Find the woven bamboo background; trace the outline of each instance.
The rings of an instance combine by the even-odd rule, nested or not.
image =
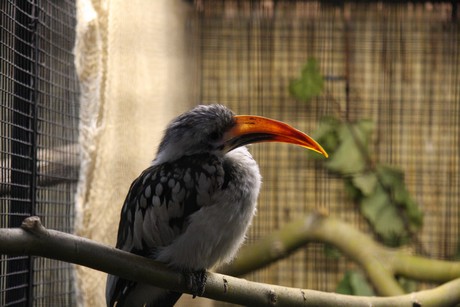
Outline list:
[[[195,1],[201,60],[200,76],[200,100],[205,103],[218,102],[227,105],[240,114],[248,113],[266,116],[285,121],[306,132],[313,132],[322,116],[331,115],[352,120],[367,118],[376,124],[371,147],[373,159],[404,169],[408,188],[425,213],[424,226],[412,250],[432,258],[451,259],[458,250],[460,227],[460,152],[460,24],[452,3],[349,3],[339,6],[317,2],[290,1]],[[286,145],[262,144],[251,148],[265,178],[259,201],[259,210],[249,235],[249,243],[267,235],[290,220],[309,211],[318,210],[351,223],[363,231],[368,231],[368,226],[344,190],[343,180],[324,170],[320,163],[308,159],[304,149]],[[322,244],[311,244],[286,259],[246,277],[251,280],[328,291],[334,291],[345,270],[355,265],[343,258],[336,260],[325,257]],[[288,95],[288,82],[298,76],[301,68],[309,57],[315,57],[326,80],[324,93],[309,104],[297,101]]]

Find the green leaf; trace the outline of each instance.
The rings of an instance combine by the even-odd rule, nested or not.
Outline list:
[[[358,188],[353,184],[352,177],[344,177],[344,188],[348,195],[350,195],[351,198],[357,200],[361,199],[362,195],[362,194]]]
[[[400,170],[396,168],[388,166],[389,165],[378,165],[376,170],[382,183],[386,186],[392,186],[402,184],[404,183],[404,173]]]
[[[382,236],[383,240],[387,245],[396,247],[401,245],[407,243],[408,239],[408,234],[405,227],[404,222],[397,209],[393,206],[387,205],[376,222],[375,225],[375,231]]]
[[[355,174],[364,170],[366,165],[361,153],[352,141],[347,140],[343,141],[339,147],[326,163],[327,168],[332,171],[345,175]]]
[[[341,256],[342,255],[339,249],[336,248],[336,247],[329,244],[324,244],[324,252],[327,258],[338,260]]]
[[[343,124],[343,126],[339,133],[341,138],[344,139],[350,137],[355,141],[357,146],[361,146],[367,153],[367,149],[370,138],[374,129],[374,124],[371,120],[363,119],[353,124]]]
[[[352,274],[350,280],[353,287],[355,291],[355,294],[361,296],[374,296],[375,294],[372,288],[363,274],[359,272],[354,272],[356,273]]]
[[[338,130],[338,135],[340,144],[336,151],[331,155],[330,159],[326,163],[327,168],[332,171],[337,172],[343,175],[349,175],[359,173],[364,171],[366,167],[366,162],[367,148],[373,128],[372,122],[367,120],[362,120],[354,124],[342,124]]]
[[[368,220],[373,227],[376,233],[381,236],[385,243],[391,245],[400,245],[403,241],[407,239],[407,234],[403,220],[394,204],[392,204],[388,194],[379,183],[374,193],[366,197],[361,200],[361,210],[363,214]]]
[[[368,196],[375,191],[378,182],[377,180],[377,176],[372,172],[367,172],[365,173],[361,173],[354,176],[352,176],[352,182],[355,187],[360,190],[360,191],[364,196]]]
[[[329,153],[333,153],[339,145],[339,138],[337,132],[338,128],[340,125],[340,121],[333,117],[323,117],[320,121],[317,129],[313,132],[312,137]],[[311,153],[310,157],[315,158],[323,158],[315,153]]]
[[[291,81],[289,85],[289,91],[291,95],[297,99],[305,102],[309,102],[312,98],[321,94],[323,90],[324,84],[324,80],[320,72],[318,65],[317,60],[313,58],[309,58],[306,64],[303,66],[300,77]]]
[[[354,290],[351,284],[350,278],[351,272],[352,271],[347,271],[342,279],[337,286],[336,291],[338,293],[348,295],[352,295],[354,294]]]
[[[398,282],[404,290],[405,293],[411,293],[416,291],[417,289],[417,283],[413,280],[400,276],[397,279]]]
[[[338,136],[337,131],[341,124],[339,120],[333,117],[329,117],[328,116],[321,118],[317,129],[313,132],[312,136],[317,140],[322,140],[331,136],[335,138],[336,140],[334,141],[338,142]]]
[[[371,140],[374,124],[368,120],[361,120],[355,123],[343,123],[332,116],[321,120],[318,128],[313,134],[314,138],[324,147],[331,157],[325,161],[325,165],[329,170],[342,175],[345,185],[345,189],[351,197],[360,204],[361,212],[366,218],[376,234],[387,244],[393,246],[398,246],[407,242],[416,231],[423,225],[423,213],[416,202],[412,197],[406,187],[404,179],[404,172],[397,168],[384,165],[378,165],[374,169],[369,162],[369,144]]]
[[[370,223],[374,226],[376,225],[380,216],[386,207],[389,203],[389,199],[387,195],[383,189],[379,185],[373,194],[363,198],[361,201],[361,210],[364,216],[368,219]]]
[[[423,220],[423,213],[416,202],[412,197],[406,187],[404,180],[404,173],[400,170],[396,168],[385,165],[378,165],[376,171],[381,181],[388,193],[390,193],[392,203],[396,206],[406,215],[408,223],[409,223],[408,228],[411,232],[414,232],[422,226]]]
[[[355,271],[346,271],[343,279],[339,283],[336,290],[337,293],[352,295],[365,296],[374,296],[375,293],[365,277],[362,273]]]

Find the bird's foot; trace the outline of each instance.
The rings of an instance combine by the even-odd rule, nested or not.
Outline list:
[[[191,271],[185,271],[184,274],[186,281],[187,286],[190,290],[194,298],[197,296],[202,296],[204,293],[207,279],[206,270],[202,269],[203,270]]]

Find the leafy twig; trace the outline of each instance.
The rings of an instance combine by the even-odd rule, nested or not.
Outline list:
[[[422,223],[422,213],[407,191],[403,180],[397,180],[397,183],[385,181],[383,177],[389,177],[388,174],[382,174],[382,170],[395,172],[394,168],[382,167],[372,159],[368,147],[372,130],[372,122],[362,120],[354,123],[350,121],[348,112],[350,105],[350,81],[349,60],[347,56],[345,63],[345,76],[322,76],[316,59],[310,57],[303,66],[300,76],[289,83],[289,91],[292,97],[307,103],[314,97],[325,94],[327,101],[337,107],[337,116],[322,121],[315,137],[323,146],[330,155],[330,159],[325,164],[326,168],[341,175],[345,180],[347,187],[352,188],[355,199],[360,205],[361,213],[365,216],[375,233],[387,244],[393,246],[401,245],[408,242],[409,237],[418,242],[417,231]],[[324,81],[345,81],[345,114],[340,113],[340,103],[324,87]],[[373,178],[374,186],[367,189],[368,194],[363,193],[361,187],[356,184],[358,181],[369,187],[369,183],[360,178]],[[395,190],[403,191],[404,197],[395,197]],[[388,219],[394,222],[388,224]],[[346,37],[346,45],[349,43]],[[320,126],[326,124],[326,128]]]

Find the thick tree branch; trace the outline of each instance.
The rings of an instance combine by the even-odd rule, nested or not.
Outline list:
[[[11,229],[0,229],[0,253],[7,254],[41,256],[82,265],[129,279],[153,284],[159,287],[190,293],[182,274],[170,270],[163,265],[152,260],[121,251],[80,237],[44,228],[37,217],[32,217],[25,220],[21,228]],[[451,306],[460,302],[460,279],[449,282],[435,289],[394,297],[361,297],[342,295],[309,290],[296,289],[252,282],[220,274],[209,272],[206,289],[204,296],[213,299],[253,306],[386,306]]]
[[[407,252],[397,249],[391,249],[376,242],[366,235],[347,224],[336,219],[323,216],[318,213],[311,213],[306,216],[287,224],[281,229],[273,233],[251,246],[247,246],[241,250],[236,260],[228,266],[221,268],[220,272],[236,276],[240,276],[265,266],[286,256],[309,242],[323,242],[335,246],[351,259],[360,265],[366,272],[370,280],[380,295],[386,296],[401,295],[403,291],[393,276],[399,275],[418,280],[440,282],[445,282],[460,277],[460,262],[452,262],[428,259],[407,254]]]

